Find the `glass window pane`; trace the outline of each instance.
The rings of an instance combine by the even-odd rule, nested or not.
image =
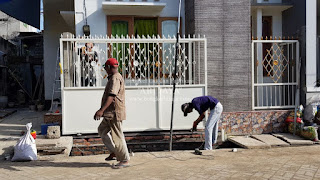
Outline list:
[[[124,36],[128,35],[128,22],[124,21],[113,21],[112,24],[112,35],[114,36],[118,35],[119,36],[123,35]]]
[[[168,78],[169,76],[173,74],[174,59],[173,57],[174,53],[174,49],[172,48],[176,45],[174,43],[170,44],[168,43],[164,43],[163,46],[163,69],[164,77]],[[170,36],[171,37],[176,36],[177,32],[177,28],[178,22],[173,20],[167,20],[162,22],[162,35],[166,37]]]
[[[177,26],[178,22],[173,20],[165,20],[167,21],[163,21],[162,24],[162,35],[166,36],[166,38],[169,34],[172,38],[172,36],[177,34]]]

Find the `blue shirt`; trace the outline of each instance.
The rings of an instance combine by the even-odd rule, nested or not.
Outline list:
[[[211,109],[215,108],[216,104],[220,102],[215,98],[211,96],[199,96],[201,97],[197,97],[193,99],[191,103],[193,104],[193,108],[201,114],[206,111],[210,108]]]

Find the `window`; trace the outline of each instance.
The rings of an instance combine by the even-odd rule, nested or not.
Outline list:
[[[123,35],[124,36],[128,35],[130,36],[134,35],[136,38],[139,34],[140,37],[145,36],[162,35],[167,36],[165,37],[172,36],[170,37],[176,36],[177,32],[178,18],[172,17],[145,17],[123,16],[107,16],[108,30],[108,36],[112,35],[114,36],[118,35],[119,36]],[[119,63],[122,64],[122,61],[126,61],[125,64],[131,64],[133,67],[134,65],[133,59],[128,60],[128,58],[122,58],[122,54],[118,55],[115,53],[119,52],[123,52],[123,48],[127,49],[131,49],[130,51],[140,51],[143,49],[147,49],[149,48],[148,52],[152,52],[150,55],[153,62],[148,62],[154,66],[152,67],[158,69],[157,73],[150,75],[150,78],[156,78],[166,76],[164,77],[169,77],[169,64],[173,63],[173,58],[162,58],[167,57],[168,49],[174,44],[160,44],[155,47],[148,46],[147,44],[140,44],[140,48],[133,44],[126,44],[125,47],[116,47],[112,46],[112,49],[116,48],[118,50],[108,54],[110,57],[111,53],[113,57],[118,57]],[[141,71],[147,63],[147,62],[141,62],[139,68]],[[140,77],[139,70],[132,74],[130,76],[136,76]],[[139,59],[140,60],[145,58],[143,57],[138,57],[134,57],[135,60]],[[122,66],[120,65],[119,70],[122,73]],[[134,46],[133,50],[128,47]],[[126,56],[127,51],[123,54]],[[162,48],[158,48],[158,46],[162,46]],[[130,74],[128,71],[126,74]],[[111,44],[109,47],[111,48]]]
[[[161,35],[159,36],[165,35],[169,35],[171,36],[176,35],[178,18],[174,17],[146,17],[124,16],[107,16],[108,36],[113,35],[113,36],[118,35],[118,36],[125,35],[127,35],[123,33],[127,32],[128,35],[138,35],[140,36],[145,35],[143,36],[151,35],[149,36],[156,35]],[[119,33],[119,29],[121,25],[121,29]]]

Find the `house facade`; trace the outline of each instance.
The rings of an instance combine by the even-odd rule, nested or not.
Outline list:
[[[33,32],[35,33],[39,31],[35,28],[14,18],[0,11],[0,24],[1,22],[0,29],[0,36],[5,39],[10,39],[14,38],[19,35],[20,32]]]
[[[318,17],[313,13],[315,0],[306,1],[292,0],[236,0],[231,1],[219,0],[182,0],[180,30],[182,36],[181,47],[181,70],[179,78],[181,99],[175,109],[175,119],[177,129],[187,129],[197,115],[183,119],[179,106],[183,101],[191,100],[193,97],[207,94],[218,98],[224,106],[224,114],[220,125],[227,133],[236,134],[247,134],[269,132],[284,126],[283,121],[289,110],[295,106],[297,97],[303,102],[318,89],[310,84],[316,73],[316,66],[309,65],[309,61],[316,62],[317,56],[311,52],[317,51],[316,46],[307,43],[314,35],[314,31],[307,28],[303,31],[303,27],[309,27],[308,22],[314,27],[314,22],[305,21],[309,16]],[[72,62],[73,66],[66,65],[69,61],[64,61],[68,57],[76,59],[82,58],[80,46],[87,46],[89,42],[98,54],[93,53],[93,58],[97,57],[97,67],[105,61],[107,57],[117,57],[123,65],[120,70],[126,81],[128,90],[127,97],[127,109],[128,117],[134,117],[127,121],[127,131],[156,130],[167,130],[169,126],[171,101],[163,102],[137,101],[130,97],[149,96],[153,99],[161,97],[171,98],[172,60],[170,54],[165,54],[174,50],[173,46],[178,23],[178,0],[118,1],[113,0],[107,1],[100,0],[94,1],[73,0],[63,1],[44,0],[44,39],[45,87],[45,96],[47,100],[51,99],[58,48],[66,48],[59,51],[64,65],[63,89],[65,93],[62,98],[66,102],[63,113],[70,113],[63,118],[66,134],[82,133],[95,133],[97,124],[87,124],[88,120],[84,118],[82,114],[75,115],[78,109],[71,109],[72,103],[77,102],[78,106],[84,106],[99,101],[105,83],[104,74],[99,75],[89,74],[89,82],[85,82],[80,65]],[[100,104],[95,104],[88,112],[88,117]],[[82,118],[83,124],[77,128],[77,121]],[[66,34],[58,41],[62,32],[71,32]],[[155,61],[148,63],[151,59],[159,58]],[[92,93],[84,94],[81,90],[90,92]],[[304,10],[313,7],[312,11]],[[307,77],[302,76],[305,71]],[[82,112],[87,110],[83,107]],[[74,54],[70,55],[71,50]]]

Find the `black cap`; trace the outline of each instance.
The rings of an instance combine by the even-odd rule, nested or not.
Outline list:
[[[188,113],[187,110],[190,106],[190,103],[185,103],[181,105],[181,109],[183,112],[185,117],[186,116],[187,116]]]

